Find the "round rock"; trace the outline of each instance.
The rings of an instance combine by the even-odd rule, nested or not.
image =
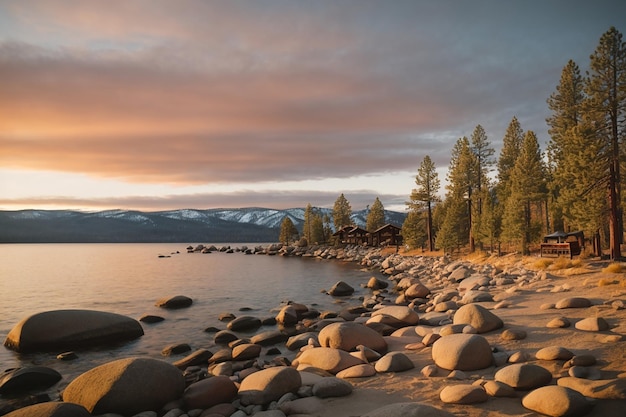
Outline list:
[[[559,309],[574,308],[586,308],[591,306],[592,304],[590,300],[586,298],[580,297],[570,297],[559,300],[555,305],[555,308]]]
[[[348,284],[342,281],[340,281],[333,285],[333,286],[328,292],[330,295],[335,296],[348,296],[353,294],[355,289]]]
[[[185,380],[179,369],[167,362],[148,358],[126,358],[103,364],[84,373],[76,378],[68,385],[63,394],[64,401],[82,405],[93,414],[116,413],[126,415],[130,415],[149,410],[160,410],[163,405],[170,401],[180,398],[185,388]]]
[[[601,331],[605,331],[609,329],[609,324],[601,317],[590,317],[579,321],[575,323],[575,328],[579,330],[586,331],[596,332]]]
[[[177,296],[165,297],[160,299],[156,301],[155,305],[162,308],[171,309],[177,309],[184,308],[188,307],[192,305],[193,301],[192,299],[186,296],[182,295],[175,295]]]
[[[56,310],[36,314],[24,319],[11,329],[4,343],[7,348],[20,352],[69,350],[80,347],[95,346],[136,339],[144,334],[141,324],[132,318],[113,313],[90,310]]]
[[[228,323],[227,328],[233,331],[239,331],[254,330],[261,327],[262,323],[261,319],[251,316],[241,316],[234,319]]]
[[[484,402],[488,400],[488,396],[485,390],[480,386],[465,384],[457,385],[446,386],[440,393],[440,398],[442,402],[452,404],[471,404]]]
[[[453,334],[442,337],[433,344],[432,351],[432,357],[436,365],[443,369],[469,371],[487,368],[493,364],[493,357],[490,346],[486,339],[480,335],[470,334]]]
[[[4,372],[0,377],[0,394],[13,393],[26,390],[39,389],[47,388],[57,383],[62,377],[60,373],[51,368],[40,366],[30,366],[30,367],[11,369]]]
[[[498,317],[482,306],[475,304],[467,304],[458,309],[454,315],[453,324],[468,324],[475,328],[478,333],[485,333],[503,327],[503,321]]]
[[[339,397],[346,396],[352,393],[353,387],[350,383],[342,379],[335,377],[325,377],[320,380],[314,384],[312,389],[313,395],[320,398]]]
[[[185,389],[183,397],[183,401],[187,409],[206,409],[218,404],[231,402],[237,398],[238,391],[236,385],[226,376],[213,376],[194,383]]]
[[[395,372],[401,372],[409,370],[414,368],[414,364],[409,358],[408,356],[403,353],[398,351],[389,352],[378,360],[375,365],[375,370],[380,373]]]
[[[305,365],[309,365],[321,369],[330,373],[335,374],[343,370],[353,366],[363,364],[363,361],[347,352],[339,349],[323,347],[317,347],[305,350],[298,356],[294,362]]]
[[[549,384],[552,379],[552,374],[545,368],[534,364],[524,363],[519,364],[512,364],[498,370],[494,376],[494,380],[507,384],[517,390],[529,390]]]
[[[535,357],[539,360],[570,360],[574,355],[572,352],[565,348],[558,346],[550,346],[543,348],[536,352]]]
[[[360,323],[354,322],[340,322],[331,324],[323,328],[318,335],[318,339],[321,346],[349,351],[354,350],[357,346],[362,345],[383,354],[387,351],[387,344],[383,336],[374,330]]]
[[[264,405],[277,400],[285,394],[297,392],[302,383],[300,373],[292,367],[279,366],[261,370],[250,375],[243,379],[239,388],[239,397],[243,405]]]
[[[545,386],[532,391],[525,396],[522,400],[522,405],[529,410],[552,417],[573,416],[581,416],[586,414],[590,411],[594,404],[586,399],[583,395],[571,389],[559,386]]]

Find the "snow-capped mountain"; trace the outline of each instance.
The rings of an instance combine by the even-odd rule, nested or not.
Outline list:
[[[239,209],[187,209],[153,212],[146,212],[127,210],[111,210],[95,212],[85,212],[65,210],[38,210],[0,211],[0,242],[193,242],[269,242],[278,240],[280,225],[287,215],[297,227],[301,228],[304,221],[304,208],[297,208],[281,210],[264,208],[241,208]],[[401,226],[405,217],[404,213],[386,211],[386,222]],[[363,228],[367,217],[367,210],[353,212],[352,220]],[[321,208],[317,210],[332,217],[332,209]]]

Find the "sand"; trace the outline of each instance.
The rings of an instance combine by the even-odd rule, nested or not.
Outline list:
[[[504,288],[491,291],[496,300],[505,300],[511,305],[507,308],[491,310],[504,321],[504,328],[484,334],[492,346],[500,347],[508,352],[522,351],[532,355],[531,361],[550,370],[555,378],[567,376],[567,369],[563,369],[563,361],[534,361],[534,353],[545,346],[562,346],[577,354],[592,354],[599,360],[595,367],[601,371],[602,379],[626,378],[626,309],[616,309],[608,304],[616,300],[626,303],[626,273],[603,273],[606,262],[586,263],[582,266],[560,271],[550,271],[548,278],[513,292],[506,292]],[[473,405],[445,405],[439,398],[440,391],[447,385],[473,382],[481,378],[492,380],[497,369],[493,367],[478,371],[467,372],[468,379],[463,381],[447,379],[448,371],[440,370],[436,377],[425,378],[420,372],[423,367],[433,363],[430,347],[414,351],[404,349],[409,339],[396,339],[389,337],[390,349],[404,352],[414,363],[415,369],[399,373],[381,374],[368,378],[350,379],[355,388],[350,396],[324,400],[326,407],[317,415],[321,417],[338,417],[359,416],[387,404],[407,401],[424,403],[449,411],[455,415],[472,417],[511,416],[532,416],[537,414],[524,408],[520,401],[527,392],[519,391],[514,398],[490,398],[487,402]],[[626,400],[599,400],[588,416],[608,417],[625,415]],[[591,307],[579,309],[540,309],[543,304],[556,302],[567,297],[586,297],[594,303]],[[574,324],[578,320],[596,315],[605,319],[610,324],[610,331],[588,332],[575,329]],[[504,341],[499,337],[504,329],[522,329],[528,333],[524,340]],[[545,325],[555,317],[567,317],[573,324],[568,328],[549,328]],[[609,335],[621,335],[621,341],[606,343],[602,342]],[[497,304],[494,302],[479,303],[490,310]]]

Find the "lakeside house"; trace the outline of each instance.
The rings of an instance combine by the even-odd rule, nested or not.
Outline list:
[[[348,226],[344,226],[335,232],[333,236],[339,244],[354,244],[372,246],[398,246],[402,244],[401,228],[391,224],[387,224],[372,232],[369,232],[357,226],[352,225]]]

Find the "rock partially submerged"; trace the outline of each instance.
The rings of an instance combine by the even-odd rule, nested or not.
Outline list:
[[[66,350],[132,340],[141,337],[144,333],[141,324],[136,320],[119,314],[90,310],[56,310],[40,313],[27,317],[14,326],[7,336],[4,345],[8,348],[20,352],[49,351]]]

